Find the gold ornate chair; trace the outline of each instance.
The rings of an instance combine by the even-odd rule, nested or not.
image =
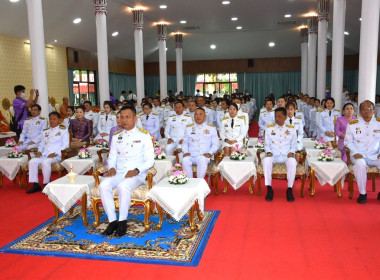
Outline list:
[[[152,180],[156,173],[156,169],[152,168],[148,170],[147,179],[147,183],[137,188],[132,192],[131,199],[131,205],[142,205],[145,211],[144,216],[144,226],[146,231],[149,231],[150,227],[149,222],[149,218],[150,214],[153,214],[154,204],[146,195],[152,187]],[[102,168],[101,170],[97,170],[93,175],[95,179],[95,188],[91,190],[91,199],[92,207],[95,217],[94,224],[93,222],[94,227],[99,227],[99,221],[100,215],[99,204],[101,203],[100,192],[98,187],[100,183],[100,174],[107,172],[106,168]],[[118,192],[116,187],[113,192],[116,207],[118,207]],[[162,215],[160,215],[160,219],[157,229],[161,230],[162,222]]]
[[[61,151],[61,162],[53,163],[52,166],[51,173],[55,173],[59,176],[57,177],[61,177],[67,172],[63,165],[61,164],[63,160],[67,159],[70,152],[70,148]],[[25,188],[27,188],[28,184],[27,177],[29,170],[29,168],[28,163],[32,158],[30,153],[35,153],[37,152],[37,148],[32,148],[34,149],[25,150],[24,152],[28,157],[28,161],[21,166],[23,178]],[[38,169],[40,175],[42,172],[42,168],[40,164]],[[22,179],[20,183],[22,186]]]
[[[296,170],[296,178],[300,178],[302,179],[301,188],[301,197],[304,197],[304,189],[306,178],[306,169],[305,165],[306,155],[307,155],[306,151],[302,150],[301,152],[300,150],[300,161],[297,165]],[[277,179],[287,179],[287,169],[285,164],[281,164],[277,163],[273,165],[272,174],[272,178]],[[258,195],[261,195],[261,179],[264,175],[262,163],[261,155],[264,151],[264,149],[258,149],[257,152],[258,165],[257,166],[257,179],[258,191]]]
[[[354,190],[353,189],[353,184],[354,180],[356,181],[354,176],[353,167],[354,166],[351,162],[350,153],[350,149],[346,147],[344,149],[345,153],[346,151],[347,159],[347,165],[349,170],[348,177],[348,183],[349,199],[352,199]],[[367,178],[372,180],[372,191],[375,192],[376,190],[376,178],[380,177],[380,170],[375,166],[369,166],[367,169]]]

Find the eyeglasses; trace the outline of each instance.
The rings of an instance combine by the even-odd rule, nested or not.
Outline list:
[[[369,112],[375,110],[371,107],[369,108],[363,108],[359,110],[361,111],[365,111]]]

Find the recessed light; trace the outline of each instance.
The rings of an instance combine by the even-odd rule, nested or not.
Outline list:
[[[77,18],[72,21],[74,22],[72,23],[77,24],[81,22],[81,18]]]
[[[167,7],[167,5],[160,5],[159,8],[162,9],[166,9]]]
[[[210,46],[211,49],[215,49],[216,47],[217,46],[213,44],[211,45]]]
[[[226,5],[230,4],[230,1],[222,1],[223,6],[224,5]]]
[[[54,40],[55,43],[57,43],[57,40]]]
[[[239,19],[236,17],[232,17],[231,20],[233,21],[237,21]]]
[[[242,26],[237,26],[236,29],[238,29],[238,30],[242,29]]]
[[[362,18],[359,18],[359,21],[362,21]]]
[[[168,49],[169,48],[166,48],[166,52]]]
[[[344,30],[344,35],[349,35],[349,32],[345,31]]]
[[[112,33],[112,35],[113,37],[118,36],[119,33],[116,31]]]
[[[293,16],[290,14],[285,14],[284,16],[285,18],[289,18]]]
[[[185,20],[181,20],[180,23],[182,24],[186,24],[188,22]]]
[[[268,46],[270,47],[274,47],[275,45],[275,43],[273,42],[269,42]]]
[[[19,0],[8,0],[13,3],[19,2]]]

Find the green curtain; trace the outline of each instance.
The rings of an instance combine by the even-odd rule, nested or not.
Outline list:
[[[185,76],[184,74],[183,81],[184,95],[193,96],[195,95],[196,79],[196,74],[186,74]]]
[[[237,73],[237,79],[239,90],[239,92],[243,93],[246,88],[245,77],[246,73]]]
[[[160,85],[159,76],[145,76],[144,80],[145,82],[145,89],[147,93],[147,95],[153,97],[157,92],[160,88]],[[187,74],[183,76],[183,86],[184,94],[194,96],[195,89],[196,85],[196,75],[194,74]],[[177,87],[176,75],[168,75],[167,78],[167,89],[172,90],[175,94]]]
[[[121,91],[124,90],[128,93],[129,90],[132,90],[135,94],[136,92],[136,79],[135,75],[122,74],[118,73],[114,73],[110,72],[109,75],[109,89],[111,93],[113,93],[114,98],[117,100],[119,99],[121,95]]]
[[[167,88],[168,92],[170,90],[174,93],[176,93],[177,89],[177,82],[176,75],[168,75],[167,78]]]
[[[152,97],[157,93],[160,88],[160,85],[159,76],[145,76],[144,78],[144,82],[145,90],[147,94],[147,96]]]
[[[69,101],[70,105],[73,105],[75,100],[75,97],[73,93],[73,69],[70,69],[69,67],[68,72],[68,77],[69,93]]]

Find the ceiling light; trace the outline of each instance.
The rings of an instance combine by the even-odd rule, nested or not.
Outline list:
[[[349,32],[345,31],[344,30],[344,35],[349,35]]]
[[[284,16],[285,18],[289,18],[293,15],[289,14],[285,14]]]
[[[236,17],[232,17],[231,20],[233,21],[237,21],[239,19]]]
[[[182,24],[186,24],[188,22],[185,20],[181,20],[180,23]]]
[[[119,33],[116,31],[117,32],[113,32],[112,35],[114,37],[118,36]]]
[[[167,7],[167,5],[160,5],[159,8],[162,9],[166,9]]]
[[[169,48],[166,48],[166,52],[168,49]]]
[[[77,24],[81,22],[81,18],[77,18],[72,21],[74,22],[72,23]]]
[[[362,18],[359,18],[359,21],[362,21]]]
[[[242,26],[237,26],[236,29],[238,29],[238,30],[242,29]]]
[[[57,43],[57,40],[54,40],[55,43]]]
[[[230,1],[222,1],[223,6],[224,5],[226,5],[230,4]]]
[[[211,45],[210,46],[211,49],[215,49],[216,47],[217,46],[213,44]]]
[[[270,47],[274,47],[275,45],[275,43],[273,42],[269,42],[268,46]]]
[[[19,2],[19,0],[8,0],[13,3]]]

